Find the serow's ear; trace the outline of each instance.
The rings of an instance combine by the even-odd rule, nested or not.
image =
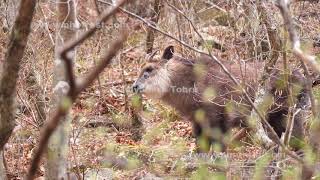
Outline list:
[[[164,53],[163,51],[162,59],[168,60],[172,58],[174,53],[174,46],[167,46],[169,47],[165,48]]]

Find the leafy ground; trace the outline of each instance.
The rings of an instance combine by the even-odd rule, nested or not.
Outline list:
[[[144,99],[143,103],[144,109],[138,122],[133,116],[131,102],[132,93],[130,88],[138,73],[139,68],[144,61],[144,47],[146,32],[146,28],[142,25],[131,33],[125,47],[112,64],[99,78],[97,82],[83,93],[75,104],[71,112],[72,120],[70,138],[69,167],[74,174],[86,174],[86,178],[100,176],[108,179],[112,177],[116,179],[156,179],[160,177],[168,179],[184,178],[207,179],[210,175],[215,179],[223,176],[218,171],[224,168],[224,161],[228,161],[229,167],[227,175],[228,179],[248,178],[254,176],[258,177],[264,170],[256,169],[255,164],[259,164],[263,167],[269,166],[266,175],[275,174],[279,168],[284,169],[285,179],[297,178],[295,172],[299,170],[294,161],[287,157],[283,157],[271,150],[265,150],[252,142],[249,136],[237,144],[229,148],[227,154],[198,155],[192,154],[195,146],[195,141],[191,134],[191,126],[189,122],[185,121],[172,109],[157,102]],[[5,149],[5,156],[8,173],[12,179],[21,179],[26,172],[39,135],[39,129],[35,121],[35,110],[32,103],[33,94],[28,94],[33,87],[28,86],[27,78],[31,69],[35,71],[48,105],[50,95],[54,50],[50,35],[54,38],[54,5],[43,3],[38,6],[32,35],[29,39],[28,46],[20,76],[18,92],[18,102],[24,106],[17,113],[17,125],[11,138]],[[125,14],[120,14],[117,21],[110,21],[94,37],[78,48],[76,67],[77,75],[82,76],[92,68],[99,59],[100,54],[107,48],[108,44],[117,34],[116,30],[118,22],[123,22],[126,18]],[[319,32],[319,4],[300,3],[295,6],[294,11],[299,20],[304,47],[310,47],[312,53],[318,54],[320,49],[314,48],[310,44],[314,35]],[[92,22],[96,15],[93,7],[87,2],[81,2],[80,7],[80,13],[79,18],[84,22]],[[208,28],[208,34],[214,34],[228,46],[236,45],[226,36],[226,32]],[[9,33],[0,30],[0,60],[3,59]],[[160,35],[155,42],[156,48],[163,49],[169,40]],[[224,58],[234,58],[238,47],[242,48],[241,43],[235,49],[217,55]],[[46,13],[46,20],[49,25],[48,29],[36,25],[45,19],[41,11]],[[37,175],[42,176],[44,172],[44,165],[42,164]],[[276,157],[278,164],[273,164],[269,162]],[[135,20],[126,22],[134,24]],[[161,23],[167,21],[163,19]]]

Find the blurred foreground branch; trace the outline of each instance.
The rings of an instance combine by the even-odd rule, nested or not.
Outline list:
[[[292,44],[293,53],[298,57],[301,62],[305,72],[307,74],[308,84],[308,90],[310,94],[310,98],[313,98],[311,90],[312,84],[308,70],[305,64],[308,64],[312,69],[312,70],[318,74],[320,73],[320,65],[316,61],[316,57],[303,52],[300,45],[301,45],[297,31],[296,31],[294,23],[290,13],[289,5],[290,1],[278,0],[277,5],[282,15],[284,22],[286,28],[289,33],[290,40]],[[319,149],[319,133],[320,127],[319,120],[319,115],[316,109],[318,109],[320,105],[315,104],[314,99],[311,99],[313,112],[315,117],[315,121],[316,121],[311,129],[311,133],[310,138],[311,144],[313,147],[313,153],[318,154],[319,152],[318,147]],[[302,169],[301,179],[311,179],[314,173],[315,168],[314,166],[314,162],[304,162]]]
[[[310,66],[315,72],[320,73],[320,66],[318,62],[317,64],[316,57],[317,56],[314,56],[307,54],[302,51],[300,42],[299,37],[294,25],[293,20],[290,14],[289,5],[288,3],[291,1],[279,0],[277,1],[277,5],[281,12],[287,31],[288,29],[290,40],[292,43],[293,53],[302,61]]]
[[[127,37],[127,33],[123,32],[118,39],[113,42],[110,47],[105,56],[103,56],[97,66],[84,78],[82,83],[75,87],[76,88],[75,92],[72,96],[68,95],[63,98],[54,114],[51,118],[45,125],[41,134],[39,144],[34,156],[26,179],[29,180],[33,179],[35,173],[42,154],[43,154],[44,150],[47,145],[49,138],[59,123],[59,119],[67,114],[72,104],[76,99],[79,94],[93,83],[96,78],[110,63],[112,59],[121,48],[123,43]]]
[[[65,63],[67,71],[67,77],[70,83],[70,88],[67,95],[61,98],[61,100],[57,108],[50,119],[46,123],[42,130],[38,146],[36,149],[30,166],[26,178],[28,180],[32,180],[35,174],[39,164],[42,155],[44,151],[48,144],[48,140],[59,124],[61,119],[66,116],[73,103],[81,92],[91,85],[98,76],[110,63],[112,59],[121,48],[123,43],[127,38],[127,31],[125,30],[120,31],[119,37],[115,41],[110,44],[110,48],[102,58],[98,64],[87,76],[82,79],[79,84],[76,84],[75,77],[72,67],[72,62],[68,56],[69,51],[86,40],[87,38],[91,37],[98,28],[98,26],[95,26],[90,29],[79,36],[79,38],[74,39],[65,44],[60,53],[61,58]],[[112,15],[116,13],[118,8],[126,2],[126,0],[122,0],[109,11],[107,10],[103,12],[101,16],[96,23],[97,25],[109,19]]]

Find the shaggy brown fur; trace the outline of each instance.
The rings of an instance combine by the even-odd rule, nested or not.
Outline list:
[[[230,128],[241,124],[245,124],[246,118],[250,114],[251,108],[248,101],[237,87],[222,70],[220,66],[208,57],[203,56],[194,61],[179,57],[173,55],[173,47],[169,46],[165,50],[161,59],[151,58],[148,63],[144,65],[138,79],[133,86],[133,91],[145,94],[147,97],[159,99],[173,107],[183,116],[188,119],[193,123],[194,134],[202,151],[208,151],[212,143],[221,143],[223,149],[223,138]],[[285,125],[283,122],[288,112],[287,98],[286,93],[278,93],[285,91],[277,88],[280,78],[279,72],[275,72],[269,81],[268,92],[274,97],[275,102],[269,110],[267,114],[267,118],[279,136],[285,131]],[[253,63],[241,64],[237,63],[223,62],[231,74],[233,74],[241,83],[253,101],[258,86],[259,72],[261,69],[262,65]],[[303,111],[300,112],[295,119],[293,135],[301,139],[303,136]],[[290,78],[292,82],[296,82],[301,86],[305,80],[301,74],[297,70]],[[299,107],[305,106],[306,102],[303,101],[306,95],[300,92],[297,103]]]

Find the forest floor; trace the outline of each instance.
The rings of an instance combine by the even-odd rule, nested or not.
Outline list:
[[[144,47],[146,30],[144,26],[140,26],[137,30],[131,32],[124,49],[115,59],[111,66],[104,71],[94,85],[81,94],[70,114],[72,118],[70,129],[69,154],[69,168],[73,174],[83,174],[86,178],[101,179],[181,179],[185,178],[204,179],[210,176],[217,178],[222,176],[218,168],[224,168],[228,164],[227,175],[228,179],[249,179],[261,172],[269,171],[265,174],[276,176],[279,169],[284,169],[285,179],[296,179],[296,173],[299,169],[291,158],[270,150],[265,150],[253,142],[251,137],[247,137],[229,147],[226,153],[213,153],[209,155],[202,154],[198,155],[193,153],[195,146],[195,140],[192,136],[191,123],[184,120],[171,108],[164,105],[160,102],[143,99],[144,112],[140,112],[138,122],[133,116],[131,85],[138,75],[140,67],[144,62]],[[54,18],[53,7],[42,4],[37,10],[33,31],[29,39],[28,46],[20,76],[17,93],[17,98],[20,105],[17,114],[16,128],[8,144],[6,144],[4,154],[9,176],[13,179],[22,179],[26,172],[39,138],[40,132],[35,117],[36,111],[32,105],[34,95],[27,92],[34,87],[28,87],[27,78],[31,69],[37,72],[37,78],[41,81],[42,91],[45,95],[47,105],[51,95],[52,71],[54,55],[54,45],[50,36],[54,37]],[[115,37],[117,32],[113,29],[118,22],[108,22],[108,24],[92,38],[77,49],[76,72],[79,77],[84,75],[93,67],[100,56],[108,46],[108,42]],[[93,9],[80,3],[80,17],[83,22],[91,22],[95,17]],[[0,31],[0,60],[4,59],[4,55],[8,39],[8,32]],[[312,36],[319,32],[319,24],[309,28],[304,26],[305,42],[310,42]],[[165,37],[158,37],[155,44],[156,49],[163,49],[167,43]],[[301,10],[301,22],[315,24],[314,19]],[[46,16],[46,20],[49,25],[49,29],[39,27],[44,17],[40,11],[50,12]],[[309,5],[308,13],[315,12],[318,20],[320,5]],[[307,43],[305,45],[313,54],[320,55],[320,50]],[[44,176],[44,160],[38,171],[38,177]],[[256,169],[256,163],[268,168],[260,171]],[[125,17],[120,15],[119,22],[124,21]],[[270,163],[274,159],[278,163]],[[136,23],[132,20],[126,23]],[[227,56],[227,52],[221,56]],[[235,128],[234,132],[240,130]]]

